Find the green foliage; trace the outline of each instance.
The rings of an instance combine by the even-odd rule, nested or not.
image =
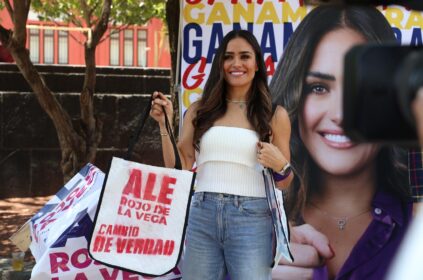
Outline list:
[[[165,0],[158,1],[156,0],[119,0],[112,3],[112,8],[111,23],[114,24],[124,23],[129,24],[142,24],[148,21],[151,17],[165,18]]]
[[[62,21],[68,23],[72,23],[80,27],[93,27],[96,23],[98,18],[101,14],[103,4],[103,0],[33,0],[31,8],[39,15],[40,20],[47,21]],[[111,9],[110,22],[113,25],[118,25],[134,24],[141,25],[145,23],[153,17],[157,17],[163,19],[165,18],[165,10],[166,0],[113,0]],[[86,8],[85,10],[81,3],[86,3]]]
[[[0,1],[0,12],[4,7],[4,5],[2,1]],[[0,25],[2,23],[2,19],[0,17]]]

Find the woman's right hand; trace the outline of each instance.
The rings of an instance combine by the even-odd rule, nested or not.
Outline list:
[[[163,105],[164,107],[170,123],[172,126],[173,106],[172,102],[162,93],[157,91],[153,93],[151,110],[150,111],[150,115],[154,120],[158,122],[160,126],[164,126],[165,122],[164,113],[162,107]]]

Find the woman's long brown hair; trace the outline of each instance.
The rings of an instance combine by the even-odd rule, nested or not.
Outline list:
[[[243,38],[251,45],[255,53],[255,57],[258,69],[255,74],[250,90],[248,98],[247,111],[247,117],[254,129],[259,135],[261,141],[267,140],[270,132],[270,122],[272,115],[272,110],[271,99],[267,81],[267,76],[266,69],[262,53],[259,45],[253,34],[245,30],[233,30],[224,37],[217,51],[213,61],[209,77],[207,81],[201,98],[198,105],[196,117],[193,119],[194,131],[193,143],[196,150],[200,149],[199,143],[202,136],[209,128],[213,126],[214,122],[223,116],[227,109],[227,89],[223,71],[224,57],[228,43],[235,38]]]

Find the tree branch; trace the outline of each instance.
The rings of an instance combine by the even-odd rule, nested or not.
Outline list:
[[[100,3],[101,2],[96,2],[93,7],[90,11],[90,13],[91,15],[95,13],[95,11],[98,7]]]
[[[92,41],[92,45],[95,46],[97,45],[101,38],[104,34],[108,27],[109,19],[111,11],[111,6],[112,0],[104,0],[102,10],[102,12],[100,16],[100,19],[95,26],[93,32],[92,37],[93,35]]]
[[[5,28],[0,24],[0,40],[2,44],[2,45],[6,47],[6,49],[9,49],[11,41],[12,31]]]
[[[19,1],[14,1],[14,34],[13,32],[14,39],[18,45],[25,47],[26,39],[26,24],[31,2],[30,0],[21,0]]]
[[[99,44],[106,40],[107,39],[113,34],[118,33],[125,29],[130,25],[128,24],[124,24],[126,25],[122,25],[117,28],[112,29],[108,35],[102,37],[100,41],[99,40]]]
[[[81,10],[82,8],[83,17],[87,25],[87,27],[91,27],[91,21],[90,10],[85,0],[80,0]]]
[[[80,40],[74,35],[73,36],[72,32],[68,32],[68,35],[72,38],[79,44],[83,46],[85,42],[84,42]],[[54,26],[60,26],[58,27],[62,26],[61,24],[55,21],[52,22],[56,25]],[[76,25],[72,20],[72,24],[73,23],[77,26],[79,25]],[[82,27],[81,25],[80,27]]]
[[[95,15],[95,10],[96,10],[99,4],[99,2],[96,2],[92,8],[88,10],[90,11],[88,13],[90,20],[92,17],[94,13]]]
[[[13,23],[14,21],[14,11],[11,5],[9,0],[4,0],[5,5],[8,12],[12,21]]]
[[[104,0],[100,19],[95,26],[92,33],[92,40],[85,45],[85,64],[86,62],[85,75],[83,89],[80,96],[81,120],[87,136],[86,140],[88,156],[87,160],[92,161],[95,155],[94,151],[95,151],[101,138],[100,131],[97,130],[100,124],[99,124],[94,115],[93,101],[96,82],[96,71],[95,54],[96,48],[101,38],[107,30],[111,11],[111,4],[112,0]]]
[[[72,14],[72,13],[67,12],[66,14],[70,20],[70,22],[74,24],[76,26],[80,27],[84,27],[81,21],[78,19],[73,15]]]

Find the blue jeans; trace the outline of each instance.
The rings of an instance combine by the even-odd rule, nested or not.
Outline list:
[[[271,279],[272,243],[273,226],[269,209],[266,198],[259,198],[238,196],[216,193],[194,193],[191,205],[186,236],[186,245],[181,277],[185,280],[217,280],[224,279],[226,274],[229,273],[231,280],[246,280],[251,279],[258,280]]]

